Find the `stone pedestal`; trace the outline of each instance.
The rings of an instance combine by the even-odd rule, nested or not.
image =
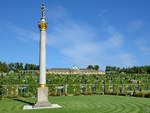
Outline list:
[[[37,103],[34,105],[25,105],[23,109],[25,110],[28,109],[42,109],[57,108],[62,108],[60,105],[56,104],[51,104],[48,100],[48,88],[46,87],[44,88],[38,88],[38,94]]]
[[[51,104],[48,100],[48,87],[44,87],[46,88],[38,88],[38,94],[37,103],[33,106],[36,107],[51,107]]]

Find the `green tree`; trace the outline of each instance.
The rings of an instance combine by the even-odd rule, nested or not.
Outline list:
[[[15,71],[15,67],[14,63],[9,63],[8,66],[9,71],[12,71],[10,70]]]
[[[92,65],[88,65],[87,69],[92,70],[94,70],[94,67]]]
[[[4,62],[0,62],[0,72],[4,72],[7,73],[8,71],[8,65]]]
[[[94,70],[99,70],[99,65],[95,65],[94,68]]]

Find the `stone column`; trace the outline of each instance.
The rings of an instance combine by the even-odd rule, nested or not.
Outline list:
[[[46,33],[47,23],[45,22],[39,22],[40,34],[40,70],[39,85],[41,87],[45,87],[46,85]]]
[[[49,24],[45,22],[45,7],[42,3],[42,16],[41,20],[38,25],[40,29],[40,70],[39,85],[38,90],[37,101],[35,105],[30,108],[30,105],[28,108],[28,106],[26,107],[25,105],[24,109],[33,109],[31,108],[36,109],[51,108],[60,108],[62,107],[56,104],[51,104],[48,100],[48,87],[46,87],[46,30],[48,25]]]
[[[37,99],[37,103],[33,106],[36,108],[51,107],[51,103],[48,100],[48,87],[46,87],[46,30],[48,25],[49,24],[45,22],[45,17],[44,10],[45,12],[45,7],[46,6],[42,5],[42,16],[41,20],[38,25],[40,29],[40,72],[39,83],[38,92]]]

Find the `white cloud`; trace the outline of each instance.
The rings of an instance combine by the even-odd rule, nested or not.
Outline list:
[[[63,23],[61,26],[60,24],[56,25],[53,31],[54,32],[48,33],[47,37],[47,41],[48,45],[52,46],[53,47],[58,48],[63,55],[67,57],[67,62],[78,65],[82,66],[85,65],[96,63],[96,59],[93,58],[98,55],[100,51],[101,48],[100,47],[99,42],[96,42],[94,41],[95,33],[89,26],[74,23],[70,22],[72,23],[66,22],[68,23]]]
[[[109,44],[111,46],[117,47],[118,45],[118,47],[123,45],[123,36],[118,32],[111,26],[108,26],[106,30],[110,35],[110,36],[106,42],[105,41],[106,45]]]
[[[149,43],[149,39],[145,38],[141,38],[137,40],[136,43],[137,47],[141,52],[141,54],[148,55],[150,55],[150,48]]]
[[[62,23],[62,22],[55,25],[55,27],[52,32],[48,33],[47,37],[47,41],[48,45],[49,45],[58,49],[59,49],[62,54],[66,57],[65,61],[70,64],[73,65],[77,65],[82,67],[91,64],[98,64],[103,65],[101,64],[107,65],[107,62],[104,63],[103,60],[105,59],[109,59],[110,56],[109,51],[114,51],[119,48],[123,45],[123,36],[115,30],[112,26],[107,28],[106,31],[109,35],[105,40],[101,41],[102,40],[95,41],[95,39],[97,36],[96,31],[93,30],[91,26],[80,24],[77,23],[72,20],[71,21]],[[111,27],[111,31],[110,29]]]
[[[134,56],[129,53],[122,53],[124,54],[120,54],[120,59],[122,62],[121,61],[121,66],[126,67],[133,66],[137,64],[137,62]]]
[[[99,36],[94,28],[87,24],[81,24],[82,22],[78,23],[71,18],[68,14],[67,10],[66,9],[62,7],[58,7],[58,8],[51,10],[50,11],[48,15],[49,19],[48,23],[52,23],[53,27],[48,30],[47,33],[47,44],[52,47],[57,49],[62,55],[63,56],[61,60],[66,61],[63,63],[71,65],[76,65],[80,67],[84,67],[90,64],[97,64],[104,69],[105,68],[104,66],[113,64],[118,66],[125,65],[129,66],[134,64],[136,63],[133,56],[132,55],[128,53],[124,53],[121,49],[123,47],[124,43],[124,36],[116,30],[113,26],[109,25],[105,26],[105,34],[109,35],[105,39],[101,40],[101,36],[97,41],[97,39]],[[37,41],[39,40],[39,33],[31,32],[28,31],[17,27],[15,29],[13,25],[13,28],[10,29],[17,34],[19,38],[25,40],[30,41],[31,39]]]
[[[70,21],[70,18],[67,11],[64,7],[60,6],[53,8],[51,8],[48,12],[47,17],[50,22],[52,21],[52,23],[58,23],[56,22],[60,23],[60,20],[62,22],[66,21]]]
[[[129,24],[128,28],[128,32],[132,32],[136,31],[140,29],[144,26],[145,23],[143,21],[139,20],[135,21],[133,21],[133,22]]]
[[[39,33],[36,33],[29,30],[24,29],[9,23],[7,26],[9,30],[10,31],[16,34],[17,34],[17,38],[20,40],[27,42],[32,40],[39,41],[40,37],[39,39]]]

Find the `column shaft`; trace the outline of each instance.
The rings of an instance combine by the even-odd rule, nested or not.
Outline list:
[[[46,31],[45,30],[41,30],[40,35],[40,77],[39,84],[42,85],[46,85]]]

